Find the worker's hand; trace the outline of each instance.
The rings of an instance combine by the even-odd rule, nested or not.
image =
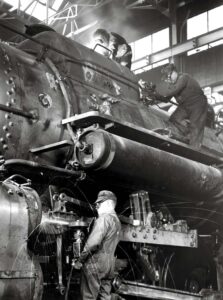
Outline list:
[[[83,266],[81,262],[77,259],[73,259],[72,261],[72,265],[74,268],[75,269],[80,270],[82,267]]]

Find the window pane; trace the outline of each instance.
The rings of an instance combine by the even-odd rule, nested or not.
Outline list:
[[[209,11],[208,12],[208,22],[209,22],[208,26],[209,31],[211,31],[218,28],[223,26],[223,17],[222,19],[223,13],[223,5],[222,5],[218,7]]]
[[[153,53],[169,47],[169,28],[167,28],[165,29],[160,31],[153,34],[152,35],[152,51]]]
[[[46,19],[46,5],[39,3],[35,1],[26,11],[26,13],[31,15],[36,18],[42,21]],[[52,16],[56,12],[49,8],[48,11],[48,17]],[[23,7],[22,9],[24,9]]]
[[[64,0],[55,0],[55,2],[54,2],[52,7],[54,10],[58,10],[63,1]]]
[[[151,52],[151,36],[148,36],[136,41],[135,40],[134,50],[135,54],[134,56],[134,60],[136,60],[146,56],[150,54]]]
[[[133,62],[132,65],[131,70],[133,70],[133,71],[146,66],[148,65],[148,61],[144,59],[141,60],[136,62]]]
[[[187,52],[188,57],[189,56],[195,54],[196,54],[203,51],[208,49],[208,45],[204,45],[204,46],[191,50]]]
[[[192,18],[188,19],[187,24],[187,38],[190,39],[197,36],[201,35],[207,32],[208,31],[207,22],[207,12],[200,14]]]
[[[210,43],[209,45],[210,47],[214,47],[220,45],[222,45],[223,43],[223,39],[221,39],[215,42]]]

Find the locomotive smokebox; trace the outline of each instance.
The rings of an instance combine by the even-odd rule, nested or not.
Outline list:
[[[84,169],[93,170],[95,174],[105,177],[109,177],[112,182],[122,185],[127,185],[133,189],[141,189],[157,191],[168,193],[180,197],[185,197],[191,200],[198,201],[206,201],[206,203],[215,203],[222,198],[223,194],[222,186],[223,180],[221,171],[214,167],[203,164],[142,144],[107,132],[102,130],[96,130],[86,133],[80,137],[78,145],[85,145],[85,147],[76,147],[76,158],[80,165]]]

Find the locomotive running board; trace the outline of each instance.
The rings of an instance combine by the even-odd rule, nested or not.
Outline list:
[[[103,115],[96,111],[92,111],[74,116],[62,120],[63,125],[70,123],[77,128],[85,128],[90,126],[94,124],[99,124],[99,126],[103,128],[109,132],[114,134],[155,148],[187,158],[191,160],[199,162],[208,165],[218,165],[223,163],[223,157],[222,153],[217,153],[217,155],[197,150],[193,148],[188,145],[178,141],[159,134],[153,131],[133,124],[128,122],[121,122],[115,119],[111,116]]]
[[[146,299],[172,300],[212,300],[223,299],[221,298],[216,298],[220,296],[219,295],[219,294],[214,297],[213,298],[214,294],[211,294],[209,298],[209,296],[203,296],[200,294],[189,293],[189,292],[160,287],[148,285],[146,284],[129,281],[123,281],[119,288],[116,292],[117,293],[121,295],[125,295],[145,298]]]

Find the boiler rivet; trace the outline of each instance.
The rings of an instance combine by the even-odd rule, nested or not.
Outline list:
[[[11,133],[7,133],[6,136],[6,138],[11,138],[12,137]]]
[[[8,107],[12,106],[11,105],[11,103],[7,102],[6,105]]]
[[[11,101],[11,103],[15,104],[16,103],[16,99],[14,98],[12,98]]]
[[[13,195],[13,190],[11,189],[9,189],[8,192],[9,195]]]
[[[8,119],[10,119],[10,115],[9,114],[5,114],[5,118]]]
[[[5,131],[9,130],[8,129],[8,128],[5,124],[3,127],[4,132]]]
[[[5,145],[3,145],[3,149],[6,150],[8,149],[8,147],[5,143]]]
[[[13,94],[13,91],[10,90],[5,93],[9,96]]]
[[[1,143],[4,143],[5,142],[4,138],[1,137],[0,140]]]
[[[9,122],[8,126],[9,125],[11,127],[15,126],[14,125],[14,123],[13,122]]]
[[[4,71],[6,75],[7,74],[10,73],[12,70],[12,68],[10,67]]]

